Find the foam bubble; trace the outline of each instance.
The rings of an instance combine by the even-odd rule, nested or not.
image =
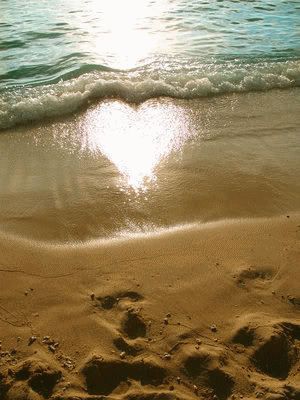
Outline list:
[[[0,129],[10,128],[15,125],[38,120],[48,117],[58,116],[74,112],[84,105],[91,99],[119,98],[125,101],[139,103],[151,98],[163,96],[184,99],[192,99],[226,93],[238,92],[263,91],[278,88],[288,88],[300,85],[300,61],[271,62],[243,65],[235,65],[230,63],[174,72],[163,71],[159,72],[143,70],[136,72],[102,72],[97,71],[85,74],[73,79],[55,84],[29,88],[20,88],[13,91],[4,92],[0,93]]]

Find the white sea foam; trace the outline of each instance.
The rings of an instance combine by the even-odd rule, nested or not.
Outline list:
[[[237,65],[221,66],[203,70],[194,70],[175,73],[157,72],[148,73],[144,71],[136,73],[98,72],[85,74],[73,79],[55,84],[15,90],[0,94],[0,129],[10,128],[15,125],[50,117],[72,113],[88,103],[91,99],[119,98],[125,101],[139,103],[151,98],[163,96],[184,99],[192,99],[220,94],[236,92],[263,91],[278,88],[288,88],[300,85],[300,61],[287,61],[241,66]]]

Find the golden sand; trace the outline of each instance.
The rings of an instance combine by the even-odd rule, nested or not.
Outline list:
[[[100,399],[102,394],[114,399],[186,399],[241,398],[286,399],[299,397],[300,306],[299,287],[299,245],[300,223],[299,214],[269,219],[235,220],[187,227],[154,235],[75,246],[31,246],[27,243],[2,237],[0,250],[2,255],[0,288],[1,364],[0,387],[1,399]]]

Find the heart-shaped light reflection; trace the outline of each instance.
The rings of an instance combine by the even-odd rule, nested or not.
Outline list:
[[[147,102],[136,108],[132,107],[125,103],[117,101],[102,102],[103,103],[88,113],[83,124],[84,138],[84,147],[93,152],[101,152],[116,166],[122,175],[126,177],[130,186],[137,190],[144,188],[145,179],[155,180],[155,167],[174,150],[178,150],[191,134],[189,128],[188,119],[183,108],[167,102]]]

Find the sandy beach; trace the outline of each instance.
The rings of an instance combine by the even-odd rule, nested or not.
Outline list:
[[[1,236],[0,322],[1,334],[0,399],[11,400],[40,400],[46,398],[65,400],[94,399],[260,399],[300,399],[300,366],[299,361],[300,341],[299,246],[300,220],[299,213],[266,219],[227,220],[214,223],[192,225],[129,239],[94,241],[76,246],[42,244],[38,246],[28,240],[14,239],[7,235]]]
[[[253,93],[192,101],[163,99],[151,100],[138,106],[112,100],[97,103],[75,115],[5,130],[0,135],[1,162],[0,177],[0,400],[57,400],[106,399],[142,400],[227,399],[300,400],[300,298],[299,241],[300,227],[299,204],[299,116],[298,109],[299,89],[267,93]]]
[[[188,0],[99,0],[70,1],[10,0],[0,2],[0,400],[300,400],[300,93],[299,0],[208,1]]]

